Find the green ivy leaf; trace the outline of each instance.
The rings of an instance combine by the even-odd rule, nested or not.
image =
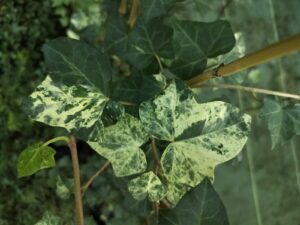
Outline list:
[[[59,38],[48,42],[48,43],[43,46],[43,50],[46,62],[51,78],[54,82],[68,86],[75,86],[79,84],[95,90],[99,89],[103,94],[108,95],[110,90],[110,85],[112,74],[111,66],[108,58],[99,50],[81,41],[65,38]]]
[[[128,77],[125,77],[117,82],[114,87],[112,91],[112,97],[120,101],[124,101],[139,104],[144,101],[146,101],[154,97],[161,92],[165,87],[164,78],[162,74],[158,74],[153,76],[149,75],[145,75],[136,71],[135,73]]]
[[[140,107],[140,117],[145,127],[147,127],[151,135],[157,139],[171,142],[164,151],[161,160],[162,167],[164,175],[168,181],[173,184],[179,184],[180,189],[176,188],[176,193],[172,191],[174,188],[169,185],[167,197],[171,202],[175,204],[185,192],[186,187],[181,187],[180,185],[187,185],[191,187],[195,187],[206,177],[213,179],[214,175],[214,168],[218,165],[231,159],[238,155],[246,142],[250,127],[251,118],[247,115],[242,115],[237,108],[227,103],[218,101],[201,104],[198,104],[192,95],[182,90],[174,82],[169,85],[164,94],[158,97],[154,101],[143,103]]]
[[[291,139],[296,135],[300,135],[300,104],[289,105],[284,107],[278,102],[274,100],[266,98],[264,102],[264,106],[261,112],[261,117],[266,120],[268,124],[268,128],[271,134],[272,148],[275,148],[286,142]]]
[[[149,200],[153,202],[161,200],[166,194],[166,191],[162,183],[158,177],[151,171],[146,173],[145,173],[140,176],[136,178],[131,180],[128,184],[128,188],[130,193],[132,194],[134,198],[138,200],[142,200],[149,196]]]
[[[226,210],[220,198],[216,192],[208,179],[204,179],[202,183],[187,193],[179,203],[174,209],[162,210],[159,216],[159,225],[203,225],[229,225],[229,222]]]
[[[106,37],[103,45],[103,49],[107,52],[111,52],[114,53],[123,58],[124,57],[127,50],[128,38],[128,27],[127,22],[125,17],[121,16],[116,16],[109,20],[108,23],[106,33]]]
[[[173,35],[173,45],[176,58],[170,69],[173,73],[182,78],[187,79],[204,71],[207,64],[207,59],[229,52],[235,46],[235,38],[228,21],[219,21],[208,23],[189,21],[182,21],[176,20],[172,22],[174,32]]]
[[[116,123],[116,124],[105,128],[104,133],[103,140],[98,142],[87,142],[97,153],[106,158],[111,162],[116,176],[119,177],[127,176],[135,174],[145,172],[147,163],[146,157],[143,151],[140,146],[148,140],[149,136],[139,120],[127,114]]]
[[[151,1],[143,1],[141,4],[141,8],[140,10],[142,15],[146,22],[150,21],[153,18],[158,17],[164,15],[166,15],[168,12],[176,2],[176,0],[153,0]]]
[[[146,23],[141,16],[138,20],[132,31],[129,35],[128,46],[126,57],[129,62],[134,66],[140,70],[142,70],[149,66],[158,65],[157,58],[173,58],[172,39],[172,29],[164,25],[162,19],[158,18],[152,20],[148,23]]]
[[[38,121],[53,126],[66,128],[69,132],[73,133],[78,137],[85,140],[96,140],[101,139],[103,130],[103,124],[101,120],[101,116],[106,103],[109,100],[99,90],[89,86],[79,84],[71,86],[62,85],[58,86],[53,82],[49,76],[36,88],[36,90],[30,95],[29,102],[29,113],[34,121]]]
[[[23,151],[21,153],[18,158],[17,165],[18,177],[30,176],[31,175],[42,169],[50,168],[55,166],[55,158],[54,160],[55,151],[54,149],[48,146],[43,146],[43,143],[36,143],[34,144],[29,146]]]

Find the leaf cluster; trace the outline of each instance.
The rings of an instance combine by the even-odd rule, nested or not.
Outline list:
[[[114,10],[108,18],[106,36],[100,48],[95,48],[83,41],[66,38],[57,38],[46,43],[42,48],[49,74],[29,97],[26,107],[29,115],[34,120],[51,126],[64,128],[67,133],[87,142],[97,153],[111,162],[116,177],[127,177],[128,189],[134,198],[140,201],[146,199],[155,202],[163,200],[176,207],[171,211],[179,217],[182,207],[193,195],[197,195],[194,207],[201,212],[196,218],[191,218],[191,224],[196,224],[213,214],[210,208],[204,209],[200,201],[207,202],[206,198],[214,198],[219,211],[213,220],[216,225],[220,221],[227,221],[226,213],[210,183],[214,178],[214,170],[216,166],[233,158],[239,154],[247,140],[250,128],[251,118],[229,103],[214,101],[200,104],[196,100],[194,94],[184,81],[206,70],[208,60],[228,52],[234,47],[235,41],[229,22],[221,20],[208,23],[177,19],[172,16],[172,9],[177,1],[157,0],[150,3],[142,3],[137,21],[132,30],[126,23],[128,17],[118,15],[115,3],[106,2],[106,7]],[[52,149],[45,144],[33,144],[20,155],[18,167],[19,176],[26,176],[44,168],[54,166]],[[127,77],[114,69],[113,65],[116,61],[125,64],[129,67]],[[174,216],[175,224],[182,224],[182,221]],[[163,218],[168,218],[171,213],[167,213]]]

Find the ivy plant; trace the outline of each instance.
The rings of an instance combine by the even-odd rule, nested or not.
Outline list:
[[[210,224],[229,224],[224,205],[213,188],[214,171],[217,166],[237,156],[242,150],[247,140],[250,129],[251,117],[229,103],[220,101],[213,101],[199,104],[196,100],[193,90],[186,84],[186,80],[198,75],[206,69],[208,59],[215,58],[228,52],[235,46],[235,39],[229,22],[221,20],[208,23],[177,19],[171,14],[176,1],[159,0],[148,2],[141,2],[139,14],[134,13],[136,1],[132,1],[132,13],[123,15],[118,14],[118,5],[113,1],[108,1],[106,7],[113,12],[107,14],[106,36],[100,47],[94,47],[83,41],[61,37],[47,42],[42,48],[48,70],[48,75],[29,97],[26,106],[28,114],[34,121],[65,129],[66,136],[57,137],[49,141],[33,143],[20,154],[18,161],[18,171],[19,177],[29,176],[42,169],[55,166],[54,154],[55,150],[49,146],[53,142],[64,141],[68,144],[71,152],[74,178],[74,187],[76,211],[76,221],[78,225],[84,224],[81,183],[75,138],[84,141],[99,155],[107,160],[106,167],[111,165],[116,177],[125,177],[128,181],[128,190],[137,201],[147,200],[153,203],[153,211],[147,218],[154,224],[164,225],[173,224],[179,225],[187,224],[186,217],[191,225]],[[117,62],[121,62],[129,67],[125,76],[112,65]],[[49,222],[46,215],[42,224],[60,224],[59,219],[54,218],[59,222]],[[95,177],[83,187],[85,192]],[[127,20],[131,21],[134,26],[127,26]]]

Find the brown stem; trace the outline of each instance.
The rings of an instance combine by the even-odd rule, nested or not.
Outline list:
[[[161,166],[160,162],[160,158],[159,156],[157,146],[156,148],[155,138],[151,137],[151,146],[153,154],[155,160],[155,164],[153,169],[155,174],[157,175]],[[153,201],[153,206],[155,218],[158,222],[159,211],[159,208],[160,202],[158,201],[154,202]]]
[[[156,146],[155,140],[152,136],[151,139],[151,146],[153,154],[155,161],[155,173],[157,174],[158,171],[157,171],[160,167],[161,166],[160,163],[160,158],[158,152],[158,150]]]
[[[241,71],[257,65],[261,64],[277,57],[280,57],[296,51],[300,51],[300,34],[299,34],[282,41],[281,41],[263,49],[245,56],[239,59],[221,67],[217,69],[209,70],[187,81],[188,85],[194,86],[207,80],[216,77],[228,76]]]
[[[110,164],[111,164],[110,161],[107,161],[93,176],[89,178],[89,179],[83,186],[81,190],[82,190],[82,193],[84,193],[89,187],[98,176],[107,169]]]
[[[239,85],[225,84],[202,84],[204,85],[199,84],[198,87],[205,87],[216,88],[231,89],[244,91],[248,92],[257,93],[268,95],[276,96],[280,97],[293,99],[298,100],[300,100],[300,95],[293,94],[282,92],[275,91],[257,88],[252,87],[248,87]]]
[[[79,165],[77,149],[76,140],[72,135],[69,139],[68,144],[71,154],[72,163],[73,169],[74,183],[75,203],[75,208],[76,224],[79,225],[84,225],[84,219],[83,208],[81,192],[80,173],[80,169]]]
[[[132,6],[129,19],[128,22],[130,28],[132,29],[134,26],[136,22],[139,12],[140,4],[140,0],[133,0]]]
[[[226,9],[233,1],[231,0],[225,0],[225,1],[219,11],[218,19],[220,19],[223,15],[224,14]]]
[[[125,15],[127,12],[127,0],[121,0],[121,1],[120,5],[119,10],[118,10],[121,15]]]

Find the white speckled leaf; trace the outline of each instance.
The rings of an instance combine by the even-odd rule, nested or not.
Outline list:
[[[66,128],[70,132],[74,134],[78,137],[85,140],[96,140],[101,139],[103,129],[103,125],[101,120],[101,116],[106,103],[109,100],[97,89],[95,89],[90,86],[82,85],[66,86],[64,85],[58,86],[53,82],[49,76],[36,88],[36,89],[30,96],[29,100],[30,113],[33,120],[38,121],[53,126]]]
[[[170,141],[161,158],[161,162],[164,175],[168,181],[168,191],[167,198],[175,205],[187,190],[186,188],[176,188],[171,185],[187,185],[190,187],[196,187],[206,176],[213,180],[214,174],[214,169],[217,165],[229,160],[238,155],[246,142],[250,127],[251,118],[247,115],[242,115],[237,108],[227,103],[218,101],[202,104],[198,104],[193,96],[178,88],[178,84],[174,82],[169,85],[164,94],[158,97],[153,101],[142,104],[140,110],[140,117],[144,124],[149,130],[151,135],[158,139]]]
[[[34,225],[62,225],[62,220],[57,216],[49,212],[45,212],[42,219]]]
[[[153,201],[158,201],[162,199],[165,196],[166,192],[165,188],[159,178],[151,171],[146,173],[145,173],[140,176],[136,178],[131,180],[128,184],[128,188],[131,193],[135,199],[139,200],[143,200],[144,199],[148,196],[150,201],[155,202]]]
[[[127,176],[135,174],[145,172],[147,163],[146,157],[143,151],[140,147],[143,144],[148,140],[149,136],[140,121],[132,116],[127,114],[119,120],[116,124],[105,128],[104,131],[104,135],[102,141],[94,142],[89,141],[88,144],[98,153],[102,156],[106,158],[111,162],[116,176],[120,177]]]

